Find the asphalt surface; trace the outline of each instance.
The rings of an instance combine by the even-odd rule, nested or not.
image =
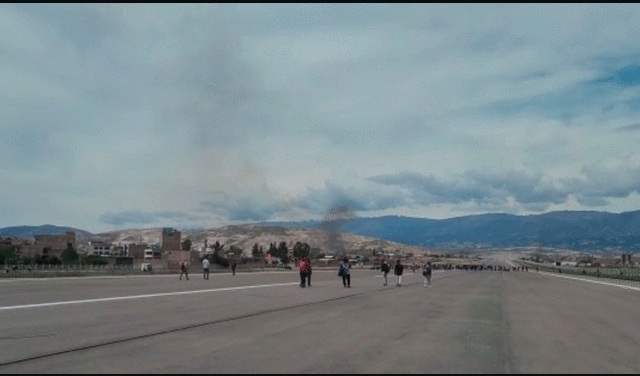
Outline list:
[[[534,272],[493,272],[435,271],[430,289],[422,286],[422,275],[405,273],[402,287],[396,287],[391,274],[388,287],[383,286],[379,271],[354,269],[351,288],[343,288],[336,271],[317,271],[312,275],[312,288],[299,288],[296,272],[212,274],[207,282],[193,273],[188,282],[175,276],[158,276],[0,281],[0,373],[368,373],[640,373],[640,288],[635,284],[584,280]],[[508,264],[508,260],[496,259],[491,262]]]

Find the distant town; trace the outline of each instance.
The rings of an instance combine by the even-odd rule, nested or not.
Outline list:
[[[70,231],[57,235],[34,235],[34,241],[14,236],[0,237],[0,249],[11,250],[11,254],[0,258],[0,264],[13,265],[41,265],[79,264],[108,265],[127,267],[135,267],[145,264],[151,265],[153,269],[178,270],[182,261],[190,265],[199,265],[205,257],[226,268],[229,260],[237,260],[243,264],[261,262],[269,266],[283,266],[301,256],[310,257],[319,262],[332,263],[337,255],[335,251],[324,251],[318,248],[313,248],[304,242],[274,242],[267,244],[255,243],[249,253],[235,245],[227,247],[217,241],[210,244],[206,238],[203,245],[195,249],[190,238],[183,239],[181,231],[171,228],[164,228],[160,231],[160,242],[154,244],[127,242],[112,243],[99,240],[79,241],[75,232]],[[359,252],[345,252],[344,256],[349,257],[353,263],[365,263],[371,258],[363,255],[393,258],[422,257],[397,250],[392,253],[381,250],[370,249]]]
[[[478,246],[442,248],[420,252],[403,248],[391,250],[383,247],[373,247],[360,244],[358,248],[324,249],[311,246],[305,242],[293,241],[254,242],[250,249],[244,249],[235,244],[225,245],[214,239],[207,239],[195,245],[190,236],[183,239],[182,232],[173,228],[158,228],[159,242],[150,244],[146,242],[90,240],[79,240],[74,231],[68,231],[63,234],[34,235],[32,239],[10,236],[0,237],[0,265],[47,265],[80,264],[126,268],[145,268],[159,270],[178,270],[181,263],[185,262],[191,266],[198,266],[205,257],[222,267],[227,267],[231,259],[243,264],[284,267],[301,256],[310,257],[316,264],[333,265],[338,257],[348,257],[355,265],[376,264],[383,259],[391,260],[400,259],[418,265],[428,260],[461,260],[468,263],[471,258],[476,264],[481,262],[479,256],[497,252],[508,252],[518,254],[521,261],[557,267],[596,268],[636,267],[639,261],[632,252],[618,255],[590,253],[544,247],[506,247],[502,248]]]

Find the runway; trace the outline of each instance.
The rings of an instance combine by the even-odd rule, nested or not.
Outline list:
[[[561,278],[546,273],[435,271],[430,289],[422,287],[422,275],[405,273],[403,287],[395,287],[391,275],[385,288],[377,270],[353,270],[351,289],[343,288],[335,271],[317,271],[312,275],[312,288],[300,289],[296,272],[264,273],[212,274],[207,282],[194,273],[188,281],[179,281],[177,276],[128,278],[79,278],[5,281],[0,284],[0,373],[399,373],[539,373],[560,372],[639,373],[640,365],[640,294],[637,284],[595,283],[577,278]]]

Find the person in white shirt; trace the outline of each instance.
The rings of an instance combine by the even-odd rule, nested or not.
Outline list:
[[[209,273],[210,263],[208,259],[206,258],[204,258],[202,262],[203,268],[203,279],[208,280],[209,280]]]

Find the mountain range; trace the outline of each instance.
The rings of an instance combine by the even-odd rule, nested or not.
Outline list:
[[[213,236],[231,240],[235,235],[238,242],[249,244],[259,237],[277,239],[277,234],[285,234],[282,229],[322,231],[308,233],[303,236],[317,236],[321,233],[329,233],[327,247],[334,247],[331,238],[352,234],[384,241],[431,249],[443,247],[460,246],[511,247],[524,246],[535,246],[582,250],[587,251],[592,250],[615,249],[630,251],[640,249],[640,211],[614,213],[591,211],[561,211],[537,215],[487,214],[465,216],[439,220],[433,219],[397,216],[387,216],[368,218],[350,218],[342,220],[289,222],[265,222],[260,224],[229,226],[208,230],[184,230],[183,234],[192,236],[194,243]],[[150,232],[152,238],[159,237],[159,231],[150,229],[113,231],[109,233],[95,234],[74,228],[46,225],[42,226],[23,226],[0,228],[0,235],[32,238],[34,234],[54,234],[75,230],[81,240],[100,238],[104,240],[117,239],[135,239],[142,232]]]
[[[91,238],[93,234],[87,231],[82,230],[70,227],[52,225],[49,224],[38,226],[17,226],[0,228],[0,236],[7,237],[17,237],[30,240],[33,240],[35,235],[56,235],[63,234],[68,231],[71,231],[75,232],[78,239],[83,240]]]
[[[397,216],[387,216],[372,218],[359,218],[347,219],[334,223],[332,227],[338,226],[340,231],[429,248],[457,246],[481,246],[496,247],[536,246],[582,250],[601,250],[607,248],[631,250],[640,248],[640,211],[614,213],[591,211],[562,211],[535,215],[520,216],[508,214],[488,214],[465,216],[439,220]],[[271,225],[293,228],[321,228],[327,224],[322,221],[305,221],[303,222],[272,222]]]

